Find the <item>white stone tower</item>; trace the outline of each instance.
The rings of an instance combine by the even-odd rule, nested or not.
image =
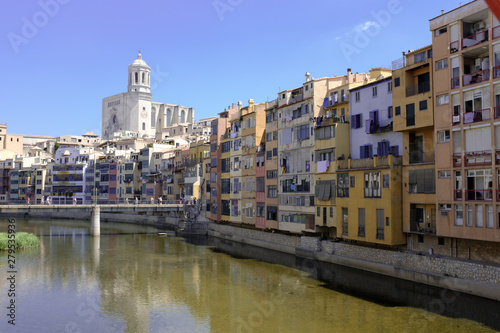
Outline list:
[[[151,93],[150,86],[150,81],[151,69],[142,58],[140,51],[139,52],[138,57],[132,64],[128,66],[128,92],[136,92]]]

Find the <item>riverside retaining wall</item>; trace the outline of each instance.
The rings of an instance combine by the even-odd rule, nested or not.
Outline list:
[[[317,237],[285,235],[225,225],[209,224],[208,235],[220,238],[288,253],[312,260],[318,260],[359,269],[402,279],[466,293],[500,301],[500,266],[452,258],[418,254],[409,252],[379,249],[331,241],[320,241]]]

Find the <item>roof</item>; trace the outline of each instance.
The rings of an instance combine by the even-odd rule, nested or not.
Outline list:
[[[98,135],[97,135],[92,132],[88,132],[84,134],[83,135],[83,136],[96,137],[98,137]]]
[[[130,65],[133,66],[137,66],[150,67],[144,62],[146,61],[142,60],[142,56],[140,52],[139,53],[137,59]]]

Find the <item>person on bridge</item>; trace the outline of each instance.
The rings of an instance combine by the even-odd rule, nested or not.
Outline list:
[[[138,197],[136,197],[135,200],[135,204],[138,205]]]
[[[161,206],[162,203],[162,197],[159,197],[158,201]]]
[[[127,206],[129,203],[129,198],[127,196],[126,201]]]
[[[154,199],[155,198],[151,197],[151,204],[154,204]]]

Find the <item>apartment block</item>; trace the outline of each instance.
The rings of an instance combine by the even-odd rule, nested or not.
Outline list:
[[[418,249],[418,243],[423,243],[425,238],[436,237],[436,201],[434,141],[434,101],[432,91],[433,63],[432,44],[407,53],[403,51],[403,57],[393,62],[393,90],[394,132],[402,133],[403,137],[402,163],[403,183],[403,230],[408,236],[408,249]]]
[[[436,234],[451,239],[440,240],[443,246],[445,240],[454,248],[453,255],[476,259],[484,259],[488,251],[476,251],[482,248],[489,248],[488,242],[500,242],[500,186],[500,158],[498,153],[500,148],[500,55],[500,25],[498,20],[489,9],[485,1],[476,0],[430,20],[430,29],[432,33],[433,67],[433,96],[435,101],[434,120],[436,143],[436,192],[438,211],[436,222]]]
[[[265,208],[265,212],[266,216],[265,221],[265,228],[279,229],[278,218],[278,199],[277,195],[278,181],[278,169],[279,165],[278,160],[278,105],[277,100],[273,100],[273,101],[266,103],[266,109],[265,146],[266,150],[265,155],[265,199],[266,203]]]

